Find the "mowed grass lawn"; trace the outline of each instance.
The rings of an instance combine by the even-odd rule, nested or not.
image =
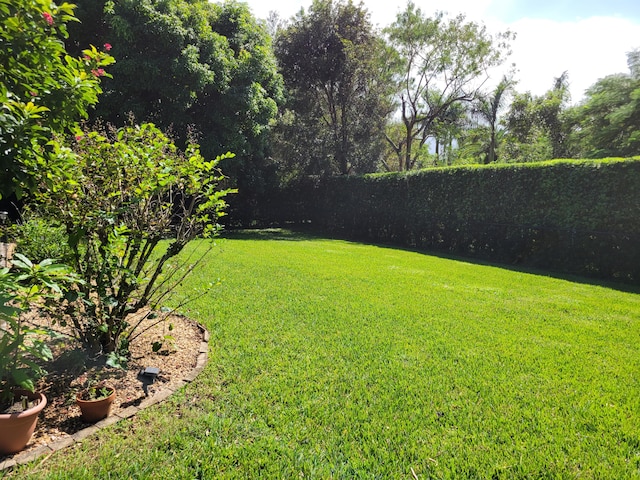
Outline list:
[[[185,294],[221,278],[221,285],[198,297],[185,312],[207,326],[211,334],[209,364],[199,378],[166,402],[107,429],[81,445],[33,463],[14,473],[21,478],[147,478],[170,479],[219,478],[505,478],[640,478],[640,295],[616,289],[393,249],[276,231],[229,235],[208,260],[204,271],[183,286]]]

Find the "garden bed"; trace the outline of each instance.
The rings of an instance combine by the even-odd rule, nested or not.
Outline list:
[[[89,426],[81,420],[79,407],[75,403],[75,394],[90,380],[103,380],[117,390],[111,414],[116,414],[131,406],[137,406],[144,400],[162,390],[176,388],[196,365],[204,333],[198,324],[183,316],[174,315],[158,325],[152,326],[157,320],[144,320],[138,331],[146,330],[130,344],[131,357],[125,370],[106,366],[104,356],[92,354],[78,341],[69,336],[70,330],[53,327],[61,336],[51,340],[50,345],[55,360],[44,365],[49,374],[39,383],[38,390],[46,395],[48,403],[40,417],[33,437],[21,454],[27,453],[44,445],[62,440]],[[160,371],[152,384],[149,377],[140,375],[140,371],[148,367],[157,367]],[[31,322],[41,325],[49,323],[47,319],[30,319]],[[156,352],[152,351],[154,342],[162,342],[162,347]],[[10,457],[0,456],[0,462]],[[171,340],[166,339],[167,334],[171,336]]]

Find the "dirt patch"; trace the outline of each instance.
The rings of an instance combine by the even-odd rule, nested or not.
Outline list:
[[[112,409],[112,415],[130,406],[137,406],[145,399],[166,388],[175,388],[195,367],[203,337],[202,329],[193,321],[183,316],[173,315],[160,324],[153,326],[157,320],[144,319],[137,332],[142,332],[130,345],[131,356],[126,369],[118,369],[106,366],[104,355],[91,355],[77,340],[66,335],[70,332],[54,328],[63,336],[51,340],[50,344],[55,360],[44,365],[48,375],[40,383],[37,390],[45,394],[48,403],[41,415],[32,439],[22,453],[70,436],[90,425],[82,422],[79,408],[75,403],[75,395],[90,381],[102,381],[116,388],[116,397]],[[159,368],[159,374],[153,379],[139,373],[149,367]],[[40,325],[48,323],[46,319],[29,320]],[[159,342],[163,345],[154,353],[153,342]],[[0,455],[0,461],[10,458]]]

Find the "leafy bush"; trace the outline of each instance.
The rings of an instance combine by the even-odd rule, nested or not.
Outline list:
[[[78,20],[73,16],[74,5],[65,2],[59,5],[49,0],[0,0],[0,133],[0,169],[4,172],[0,179],[0,198],[15,193],[19,198],[34,187],[44,168],[51,169],[55,166],[47,164],[45,150],[53,132],[67,132],[76,128],[76,121],[87,116],[88,107],[97,103],[101,79],[110,75],[102,68],[113,63],[115,59],[105,52],[112,48],[107,44],[102,52],[92,46],[83,51],[82,58],[72,58],[65,50],[64,39],[68,37],[67,24]]]
[[[216,220],[223,215],[224,197],[230,191],[218,189],[218,182],[223,178],[217,167],[219,160],[233,156],[228,154],[207,162],[200,154],[197,144],[190,144],[184,153],[178,150],[171,140],[151,123],[108,131],[91,131],[77,137],[72,148],[55,141],[55,153],[67,167],[62,171],[52,173],[55,189],[42,184],[39,196],[40,204],[48,207],[65,228],[69,239],[72,266],[84,282],[76,293],[69,296],[64,321],[70,320],[80,338],[88,344],[105,352],[126,352],[129,340],[140,322],[129,324],[129,316],[147,307],[153,310],[159,309],[176,286],[198,264],[199,258],[188,258],[182,266],[170,265],[170,260],[180,253],[187,243],[198,236],[209,237],[216,234],[219,227]]]
[[[36,305],[40,308],[55,308],[63,292],[62,287],[78,280],[70,272],[70,267],[55,264],[50,258],[35,264],[22,255],[17,254],[12,263],[15,270],[4,268],[0,269],[0,411],[13,401],[13,388],[18,387],[33,391],[37,380],[47,372],[34,360],[52,360],[52,353],[40,336],[47,333],[45,329],[31,327],[24,322],[21,314],[31,309]]]
[[[20,253],[34,262],[38,263],[49,258],[65,262],[70,254],[70,250],[67,243],[68,239],[66,233],[65,228],[51,220],[30,212],[23,215],[20,221],[16,223],[9,228],[9,237],[17,244],[16,251]]]

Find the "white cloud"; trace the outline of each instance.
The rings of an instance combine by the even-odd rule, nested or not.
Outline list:
[[[556,22],[547,20],[529,19],[520,20],[508,26],[518,34],[512,48],[514,52],[512,59],[519,71],[517,76],[519,80],[518,91],[531,91],[535,94],[542,94],[552,86],[553,79],[568,70],[573,102],[579,101],[587,88],[606,75],[628,71],[626,63],[626,53],[636,46],[640,46],[640,37],[640,26],[622,18],[594,17],[574,22]]]
[[[414,2],[428,17],[438,11],[445,12],[452,16],[463,12],[470,20],[479,20],[485,17],[485,13],[492,3],[492,0],[477,0],[473,1],[465,0],[434,0],[428,1],[414,0]],[[380,27],[385,27],[395,20],[396,15],[406,8],[407,0],[366,0],[363,2],[371,15],[372,23]]]
[[[274,11],[278,12],[281,18],[288,18],[294,15],[303,7],[307,10],[312,0],[280,0],[277,2],[267,2],[264,0],[244,0],[250,7],[252,11],[257,18],[267,18],[269,12]],[[222,3],[220,0],[218,3]]]

